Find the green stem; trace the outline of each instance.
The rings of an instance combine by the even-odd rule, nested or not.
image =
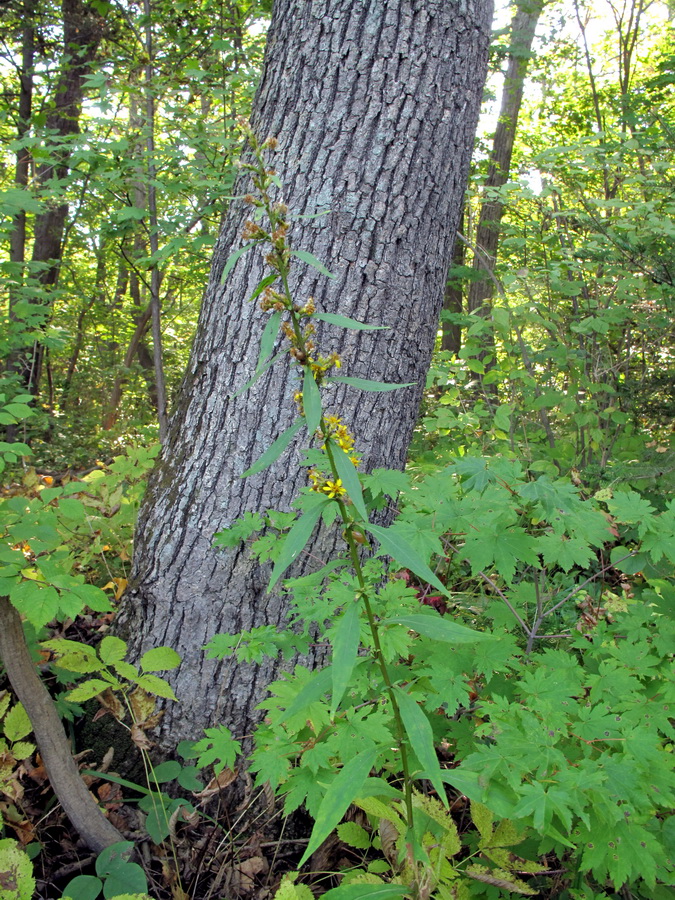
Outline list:
[[[351,561],[359,586],[359,593],[363,603],[373,643],[374,652],[390,701],[395,723],[396,737],[400,752],[403,775],[406,813],[409,828],[413,827],[412,781],[409,764],[407,739],[393,684],[389,675],[381,647],[378,626],[372,607],[358,552],[357,544],[354,539],[352,529],[355,524],[347,509],[346,504],[336,496],[344,527],[344,537],[348,547]],[[289,266],[283,260],[279,252],[279,275],[281,279],[297,347],[303,357],[307,358],[308,354],[298,315],[293,308],[293,300],[288,281]],[[319,426],[324,439],[324,445],[334,482],[340,480],[330,443],[330,432],[322,413]],[[266,190],[262,190],[263,203],[273,231],[276,218],[271,202]],[[318,387],[321,387],[320,381],[314,376]]]

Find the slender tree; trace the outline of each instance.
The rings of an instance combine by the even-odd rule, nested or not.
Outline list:
[[[53,194],[42,213],[36,216],[34,225],[32,263],[37,275],[36,291],[30,302],[48,306],[50,294],[57,286],[68,206],[62,198],[64,180],[68,173],[72,139],[78,132],[85,80],[104,34],[104,18],[84,0],[62,0],[63,52],[60,69],[53,95],[50,99],[45,124],[45,141],[49,154],[48,159],[37,167],[36,175],[39,185]],[[44,349],[40,342],[36,342],[22,352],[21,367],[24,383],[31,393],[38,394]]]
[[[468,299],[468,311],[488,315],[495,284],[490,276],[496,260],[499,241],[500,225],[504,210],[504,202],[496,191],[508,181],[519,113],[532,45],[537,24],[546,0],[518,0],[510,28],[510,45],[498,121],[494,136],[475,241],[477,250],[474,256],[473,267],[477,277],[471,282]]]
[[[378,0],[276,0],[271,23],[263,78],[251,122],[259,137],[276,136],[279,147],[274,164],[284,188],[280,196],[295,215],[310,216],[296,225],[291,238],[294,248],[312,253],[334,273],[332,280],[299,261],[292,278],[292,290],[300,303],[314,295],[318,307],[387,327],[388,331],[347,333],[327,327],[320,344],[338,350],[350,374],[390,382],[415,382],[414,387],[376,394],[337,388],[334,401],[355,431],[366,468],[403,466],[435,340],[444,286],[462,201],[484,80],[492,9],[492,0],[393,0],[385,5]],[[160,462],[151,480],[138,527],[132,582],[118,624],[136,652],[151,645],[172,644],[184,659],[174,683],[182,703],[167,710],[161,736],[167,747],[215,722],[224,722],[240,735],[247,734],[257,717],[255,707],[278,667],[230,666],[206,661],[202,647],[214,633],[273,623],[285,628],[284,594],[265,595],[269,570],[255,562],[245,549],[214,550],[212,535],[251,509],[288,509],[305,479],[293,449],[265,473],[243,480],[241,474],[291,422],[295,414],[281,363],[245,394],[238,391],[254,372],[265,315],[248,299],[264,271],[255,253],[244,255],[223,284],[224,263],[236,247],[252,208],[240,200],[231,206],[217,245],[191,359]],[[319,535],[295,571],[312,566],[332,548]],[[240,179],[236,194],[247,192],[247,178]]]

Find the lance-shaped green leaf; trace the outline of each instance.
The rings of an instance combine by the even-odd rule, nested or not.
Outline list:
[[[360,634],[360,613],[358,601],[349,602],[343,615],[332,632],[331,641],[333,650],[331,668],[332,678],[331,718],[335,714],[349,682],[357,658]]]
[[[419,634],[439,641],[453,644],[462,643],[472,643],[485,640],[491,640],[495,639],[492,634],[478,631],[455,623],[437,613],[431,613],[427,615],[421,613],[392,617],[381,621],[380,625],[400,624]]]
[[[236,264],[240,257],[250,249],[254,244],[247,244],[231,253],[226,262],[221,277],[221,284],[223,284],[230,272]]]
[[[389,326],[375,325],[361,322],[339,314],[319,312],[314,314],[314,318],[338,326],[353,330],[387,330]]]
[[[395,692],[404,727],[412,749],[425,770],[425,777],[429,779],[437,792],[440,799],[446,806],[448,805],[441,775],[441,771],[434,744],[432,727],[425,713],[414,699],[405,691],[400,688],[396,687]]]
[[[293,716],[302,711],[307,709],[308,705],[317,701],[331,689],[332,679],[331,668],[327,667],[313,673],[311,677],[295,697],[285,711],[282,721],[287,721]]]
[[[287,352],[284,348],[282,350],[256,370],[251,378],[239,389],[234,393],[233,397],[237,397],[244,393],[278,360]]]
[[[314,255],[307,251],[299,250],[291,250],[291,254],[319,271],[322,274],[330,278],[334,278],[335,277]]]
[[[319,388],[313,375],[310,366],[306,366],[304,375],[303,386],[303,405],[309,436],[311,437],[317,429],[320,422],[322,411],[321,397]]]
[[[282,311],[279,310],[273,313],[268,320],[266,324],[261,337],[259,357],[256,367],[257,372],[261,366],[271,354],[278,334],[282,316]]]
[[[268,594],[306,545],[326,505],[331,502],[327,496],[302,515],[293,525],[285,539],[278,557],[274,566],[267,591]]]
[[[330,378],[331,382],[343,383],[363,390],[374,392],[383,392],[395,390],[411,386],[417,382],[405,383],[389,383],[373,381],[356,377],[344,376],[335,376]]]
[[[279,278],[278,274],[274,273],[263,278],[254,290],[249,300],[254,301],[266,288],[270,286]]]
[[[301,429],[304,423],[302,419],[299,419],[281,434],[252,466],[242,473],[241,477],[248,477],[263,471],[275,462],[287,448],[293,439]]]
[[[335,828],[354,799],[358,794],[375,761],[377,748],[370,748],[358,754],[346,763],[328,788],[319,807],[309,843],[297,867],[300,868]]]
[[[348,455],[333,441],[331,441],[331,448],[338,475],[348,495],[360,517],[365,521],[368,521],[368,516],[362,492],[362,487],[358,473],[354,465]]]
[[[321,900],[393,900],[397,897],[402,897],[410,892],[410,888],[404,885],[384,884],[353,883],[328,890],[323,896]]]
[[[423,559],[396,530],[395,525],[389,528],[369,524],[365,523],[364,527],[380,542],[380,553],[388,555],[403,566],[411,571],[426,582],[434,586],[446,596],[450,596],[449,592]]]

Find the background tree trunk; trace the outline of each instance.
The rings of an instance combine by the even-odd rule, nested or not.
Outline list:
[[[348,374],[392,382],[417,382],[415,387],[384,394],[365,393],[341,386],[328,399],[354,430],[366,469],[403,466],[435,339],[446,276],[465,187],[485,72],[492,10],[492,0],[366,0],[276,0],[269,34],[265,68],[251,121],[259,137],[276,136],[280,146],[273,163],[284,185],[283,197],[294,214],[328,213],[298,223],[291,235],[292,246],[312,252],[337,276],[332,281],[299,262],[291,282],[298,302],[314,295],[318,308],[389,326],[386,332],[344,332],[326,325],[317,342],[325,351],[339,350]],[[278,363],[250,392],[234,396],[254,371],[266,315],[247,299],[266,270],[256,250],[243,256],[223,286],[220,277],[231,250],[240,246],[240,234],[251,207],[233,202],[217,245],[192,355],[160,463],[151,479],[138,525],[132,583],[119,618],[119,628],[136,652],[164,643],[176,648],[184,660],[173,681],[182,703],[167,708],[160,739],[168,749],[179,739],[198,737],[203,727],[223,721],[239,736],[248,734],[259,715],[253,709],[281,665],[246,666],[206,661],[202,647],[216,632],[232,632],[269,622],[284,627],[286,602],[280,594],[265,595],[269,569],[252,561],[245,548],[225,551],[212,548],[213,535],[248,510],[287,509],[306,479],[294,448],[263,474],[242,480],[239,476],[295,418],[287,360]],[[295,572],[330,552],[330,544],[317,539]],[[248,178],[240,179],[236,194],[249,190]]]
[[[508,181],[519,114],[535,30],[546,0],[518,0],[511,26],[511,39],[498,122],[494,136],[488,172],[484,187],[484,199],[481,207],[475,243],[478,252],[474,255],[473,268],[477,278],[470,283],[468,298],[468,311],[485,316],[489,315],[494,286],[492,279],[484,271],[494,269],[499,241],[500,225],[504,210],[504,202],[494,195],[494,189],[502,187]]]
[[[62,0],[63,32],[63,57],[54,95],[45,125],[46,142],[50,156],[49,161],[40,165],[37,171],[39,185],[52,187],[57,198],[68,173],[72,139],[78,132],[85,80],[104,34],[104,19],[84,0]],[[49,293],[57,287],[68,204],[52,198],[44,211],[35,217],[32,262],[36,275],[36,297],[30,301],[38,305],[49,306]],[[35,342],[21,353],[21,368],[23,380],[29,392],[35,395],[39,394],[44,348],[41,343]]]

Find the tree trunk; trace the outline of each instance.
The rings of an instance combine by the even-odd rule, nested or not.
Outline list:
[[[290,284],[299,303],[313,295],[317,308],[388,326],[388,332],[347,332],[325,325],[317,340],[324,352],[339,351],[348,374],[391,382],[416,382],[414,387],[378,395],[336,385],[326,400],[353,428],[367,471],[377,466],[402,467],[430,362],[476,126],[485,72],[492,0],[316,0],[276,0],[269,34],[265,67],[251,122],[257,134],[280,141],[273,163],[283,183],[283,197],[293,214],[328,213],[298,222],[291,236],[292,247],[312,252],[337,276],[331,281],[299,261]],[[251,207],[234,201],[219,238],[189,366],[159,464],[151,478],[138,525],[132,580],[117,626],[136,652],[164,643],[175,647],[184,659],[173,681],[182,703],[168,707],[159,740],[168,749],[182,738],[197,738],[204,726],[224,722],[239,736],[248,735],[259,715],[254,708],[281,667],[278,662],[252,666],[206,661],[202,647],[216,632],[233,632],[267,623],[284,628],[287,602],[279,593],[265,594],[270,568],[253,562],[246,549],[214,550],[213,535],[249,510],[288,509],[306,479],[295,445],[266,472],[243,480],[239,476],[295,418],[287,359],[279,362],[246,393],[235,395],[254,371],[266,315],[247,299],[266,270],[257,250],[245,254],[222,286],[220,277],[230,252],[241,245],[240,234]],[[316,539],[294,573],[331,552],[331,540]],[[251,188],[244,176],[235,190],[239,196]]]
[[[443,313],[461,314],[463,309],[463,281],[461,277],[453,273],[453,269],[465,266],[465,245],[463,241],[456,238],[454,246],[451,271],[446,282],[443,303]],[[461,327],[454,322],[450,322],[442,316],[441,327],[442,332],[441,349],[457,356],[461,349]],[[465,231],[464,221],[465,217],[464,206],[460,213],[460,233]]]
[[[480,255],[475,254],[473,266],[476,275],[484,275],[471,282],[468,297],[468,310],[485,316],[489,314],[493,292],[493,283],[490,277],[485,275],[485,269],[494,270],[499,240],[500,225],[504,209],[504,202],[494,196],[494,189],[502,187],[508,181],[518,118],[521,104],[526,74],[536,27],[546,0],[518,0],[515,14],[511,24],[511,41],[498,122],[494,137],[487,178],[484,187],[484,199],[481,207],[475,243]]]
[[[46,142],[50,155],[49,161],[39,166],[37,174],[38,181],[42,187],[51,187],[58,197],[60,184],[67,176],[73,135],[78,133],[85,78],[103,36],[104,20],[85,0],[62,0],[63,30],[63,55],[61,68],[50,110],[45,123]],[[57,286],[62,249],[63,236],[68,208],[68,204],[52,198],[45,211],[35,217],[32,263],[37,272],[36,296],[30,301],[48,307],[49,293]],[[23,380],[30,393],[38,395],[43,355],[43,345],[36,342],[23,350],[21,363]]]

